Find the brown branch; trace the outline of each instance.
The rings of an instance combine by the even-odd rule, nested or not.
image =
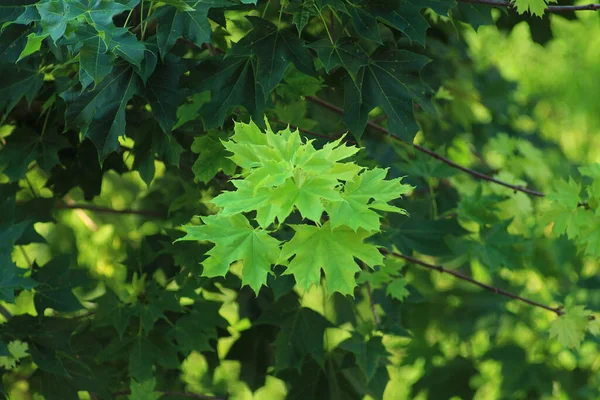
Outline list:
[[[155,218],[164,218],[165,214],[164,213],[148,210],[139,210],[127,209],[119,210],[110,208],[87,204],[73,204],[59,203],[54,206],[55,209],[80,210],[86,210],[96,212],[115,214],[131,214],[145,216]]]
[[[466,275],[454,270],[448,269],[442,266],[430,264],[415,258],[394,252],[390,252],[384,249],[380,249],[381,254],[388,254],[398,258],[401,258],[413,264],[421,266],[428,269],[435,270],[441,273],[446,273],[459,279],[470,283],[497,294],[499,294],[521,302],[550,311],[560,316],[564,314],[562,306],[557,307],[553,307],[531,300],[510,292],[492,286],[476,280]]]
[[[547,6],[544,11],[551,13],[557,13],[577,11],[595,11],[600,9],[600,4],[586,4],[588,5],[570,6]],[[500,7],[515,8],[514,3],[509,2],[500,0],[457,0],[465,3],[491,5],[489,6]]]
[[[12,316],[11,312],[6,309],[1,303],[0,305],[0,315],[2,315],[7,321],[11,319],[12,317]]]
[[[228,400],[229,396],[227,395],[224,397],[216,396],[212,396],[187,392],[183,392],[160,390],[155,390],[156,393],[162,393],[163,395],[174,396],[189,398],[207,400]],[[125,396],[131,394],[131,390],[125,390],[117,392],[111,394],[114,396]]]
[[[452,167],[467,173],[477,178],[498,184],[520,192],[526,193],[533,196],[544,197],[545,194],[537,191],[525,188],[521,186],[510,184],[487,175],[462,166],[422,146],[411,143],[416,149]],[[339,114],[343,114],[345,110],[325,101],[312,96],[306,96],[307,99],[328,109]],[[386,129],[368,120],[367,126],[396,140],[404,143],[408,143],[402,139],[392,134]]]

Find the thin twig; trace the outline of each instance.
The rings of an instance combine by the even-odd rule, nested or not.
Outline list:
[[[537,307],[550,311],[560,316],[564,314],[563,307],[553,307],[531,300],[510,292],[492,286],[476,280],[466,275],[439,265],[433,265],[415,258],[394,252],[390,252],[384,249],[380,249],[381,254],[388,254],[398,258],[401,258],[413,264],[421,266],[428,269],[435,270],[441,273],[446,273],[459,279],[473,284],[487,290],[528,304]]]
[[[11,319],[12,317],[12,316],[11,312],[6,309],[1,303],[0,305],[0,315],[2,315],[7,321]]]
[[[156,393],[162,393],[163,395],[174,396],[189,398],[207,400],[228,400],[228,394],[224,397],[199,394],[187,392],[183,392],[160,390],[155,390]],[[131,390],[125,390],[113,393],[113,396],[125,396],[131,394]]]
[[[558,6],[547,6],[544,11],[551,13],[557,13],[577,11],[595,11],[600,9],[600,4],[586,4],[588,5]],[[457,0],[464,3],[481,4],[488,5],[496,7],[500,7],[515,8],[515,4],[510,2],[499,0]]]
[[[156,218],[161,218],[166,217],[164,213],[148,210],[142,210],[124,209],[120,210],[104,207],[94,205],[84,204],[78,204],[74,203],[72,204],[60,203],[55,205],[55,209],[86,210],[96,212],[115,214],[131,214],[144,216]]]
[[[369,299],[370,306],[373,317],[374,324],[375,326],[379,325],[380,321],[378,316],[376,312],[374,299],[373,297],[372,288],[369,282],[366,282],[367,291]]]
[[[501,185],[517,191],[544,198],[545,194],[534,190],[528,189],[518,185],[514,185],[497,179],[487,175],[462,166],[422,146],[411,143],[416,149],[438,160],[443,162],[452,167],[467,173],[479,179],[481,179]],[[344,110],[341,108],[318,98],[311,96],[306,96],[307,99],[328,109],[339,114],[343,114]],[[387,135],[395,140],[405,143],[408,143],[400,138],[392,134],[386,129],[368,120],[367,125],[368,126],[379,132]]]

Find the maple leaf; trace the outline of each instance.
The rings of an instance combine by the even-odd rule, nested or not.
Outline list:
[[[253,56],[257,58],[255,66],[256,81],[261,88],[265,100],[282,79],[287,67],[291,62],[300,71],[310,75],[314,73],[312,58],[305,46],[302,39],[286,30],[280,29],[272,23],[261,18],[251,16],[247,16],[253,27],[252,31],[233,46],[228,55],[232,57]]]
[[[399,301],[402,301],[408,297],[410,293],[407,288],[407,281],[402,277],[396,277],[393,281],[387,285],[386,292],[387,295]]]
[[[364,53],[356,43],[358,40],[347,37],[341,37],[334,43],[327,39],[324,39],[311,43],[308,47],[315,50],[327,73],[333,69],[340,66],[346,69],[352,78],[356,77],[361,67],[368,64],[368,60]]]
[[[162,397],[162,393],[153,391],[156,385],[155,377],[141,382],[131,379],[130,386],[131,394],[128,396],[129,400],[157,400]]]
[[[369,231],[378,231],[380,227],[380,215],[373,210],[379,210],[407,214],[405,210],[386,204],[387,202],[399,198],[404,194],[414,189],[411,185],[401,185],[401,178],[390,180],[385,180],[388,169],[375,168],[363,172],[351,181],[347,182],[341,195],[342,201],[331,201],[325,208],[330,217],[332,228],[345,225],[355,230],[362,228]]]
[[[195,175],[195,181],[207,183],[221,170],[226,174],[231,174],[235,172],[235,166],[232,161],[227,158],[229,154],[219,140],[218,133],[212,132],[195,138],[190,148],[193,153],[198,153],[198,157],[191,168]]]
[[[208,62],[202,63],[200,68],[195,69],[201,74],[196,88],[199,92],[210,90],[211,94],[210,100],[201,107],[198,113],[202,118],[206,128],[211,129],[222,125],[229,112],[236,106],[244,106],[257,120],[261,118],[265,107],[265,101],[262,89],[255,79],[252,65],[254,61],[250,58],[236,57],[220,62]]]
[[[243,263],[242,276],[242,285],[248,285],[257,293],[267,280],[267,276],[271,270],[271,265],[277,262],[279,254],[279,241],[269,235],[268,231],[258,228],[253,228],[245,217],[241,213],[230,217],[212,216],[202,217],[203,226],[186,226],[187,235],[177,240],[203,240],[215,243],[214,247],[206,253],[210,256],[203,263],[204,268],[203,275],[208,277],[225,276],[229,269],[230,264],[239,260]]]
[[[178,7],[162,7],[158,9],[155,15],[158,21],[157,32],[157,40],[161,56],[164,58],[169,51],[174,45],[178,38],[182,37],[199,46],[205,43],[210,43],[212,31],[208,18],[208,13],[211,8],[220,8],[230,6],[235,4],[227,0],[177,0]]]
[[[14,369],[16,366],[19,360],[29,356],[28,351],[28,344],[19,340],[15,340],[8,343],[7,347],[9,355],[4,356],[0,356],[0,365],[9,370]]]
[[[586,329],[587,329],[589,320],[588,315],[588,311],[582,306],[576,306],[566,309],[564,314],[554,320],[550,328],[550,338],[556,337],[562,345],[571,348],[578,347],[581,342],[584,338]]]
[[[387,364],[386,359],[389,354],[382,342],[382,337],[378,336],[373,336],[366,340],[357,333],[353,332],[350,338],[340,343],[340,347],[353,353],[356,358],[356,362],[368,381],[370,381],[375,375],[377,369],[382,365]]]
[[[40,135],[32,129],[25,127],[16,129],[7,139],[6,143],[0,151],[0,167],[3,173],[7,175],[10,181],[21,179],[25,174],[30,163],[34,160],[45,171],[49,171],[57,164],[59,164],[58,151],[69,146],[68,140],[62,135],[46,133],[44,136]]]
[[[430,60],[424,56],[404,50],[393,50],[386,53],[374,54],[367,66],[361,68],[355,80],[348,78],[344,86],[344,121],[354,136],[360,138],[363,133],[367,123],[369,113],[376,107],[381,107],[388,117],[388,128],[391,134],[395,135],[408,142],[412,142],[414,136],[419,129],[414,117],[413,101],[415,101],[425,110],[432,114],[436,113],[425,94],[431,91],[419,78],[418,73]]]
[[[307,290],[314,284],[318,286],[321,276],[321,269],[325,272],[327,289],[331,292],[338,292],[352,296],[356,286],[355,273],[361,271],[359,266],[354,260],[355,256],[369,266],[382,265],[383,257],[376,247],[363,243],[365,239],[373,234],[361,229],[355,231],[345,226],[334,228],[327,221],[323,226],[291,225],[295,232],[294,237],[283,245],[280,259],[284,261],[294,257],[289,263],[284,274],[289,274],[293,275],[298,286]]]
[[[87,89],[82,93],[79,89],[73,88],[60,94],[67,104],[66,115],[73,124],[79,126],[84,137],[89,137],[96,145],[101,160],[105,159],[108,154],[119,149],[118,137],[125,134],[125,121],[126,107],[130,99],[140,91],[142,83],[139,77],[132,68],[127,66],[114,68],[110,74],[92,89]]]
[[[513,3],[517,10],[520,15],[528,11],[533,15],[537,16],[542,17],[547,6],[547,3],[557,3],[557,0],[514,0]]]

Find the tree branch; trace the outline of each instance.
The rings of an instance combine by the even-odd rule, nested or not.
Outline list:
[[[229,396],[227,395],[224,397],[199,394],[187,392],[183,392],[160,390],[155,390],[156,393],[162,393],[163,395],[174,396],[196,399],[209,400],[228,400]],[[117,392],[111,394],[114,396],[125,396],[131,394],[131,390],[125,390]]]
[[[550,311],[559,316],[564,314],[563,308],[561,306],[557,307],[553,307],[531,300],[510,292],[492,286],[476,280],[466,275],[454,270],[448,269],[442,266],[430,264],[415,258],[394,252],[390,252],[384,249],[380,249],[380,253],[391,255],[398,258],[401,258],[411,263],[428,269],[435,270],[441,273],[446,273],[459,279],[470,283],[492,292],[498,294],[517,300],[530,305]]]
[[[2,315],[7,321],[11,319],[12,317],[12,316],[11,312],[6,309],[1,303],[0,305],[0,315]]]
[[[498,184],[520,192],[526,193],[533,196],[544,197],[545,194],[537,191],[525,188],[521,186],[511,184],[462,166],[422,146],[411,143],[416,149],[438,160],[443,162],[452,167],[467,173],[477,178]],[[312,96],[306,96],[306,99],[322,106],[340,115],[344,113],[343,109],[325,101]],[[379,132],[387,135],[395,140],[406,143],[404,140],[392,134],[386,129],[370,121],[368,121],[366,125]]]
[[[550,13],[559,13],[577,11],[595,11],[600,9],[600,4],[586,4],[588,5],[570,6],[547,6],[544,11]],[[465,3],[491,5],[489,6],[500,7],[515,8],[514,4],[510,2],[499,0],[457,0]]]

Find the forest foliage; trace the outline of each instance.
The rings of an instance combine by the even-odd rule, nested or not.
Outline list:
[[[594,314],[600,307],[600,134],[597,49],[600,45],[600,6],[538,0],[359,0],[10,0],[0,3],[0,393],[10,399],[271,399],[600,399],[600,321]]]

